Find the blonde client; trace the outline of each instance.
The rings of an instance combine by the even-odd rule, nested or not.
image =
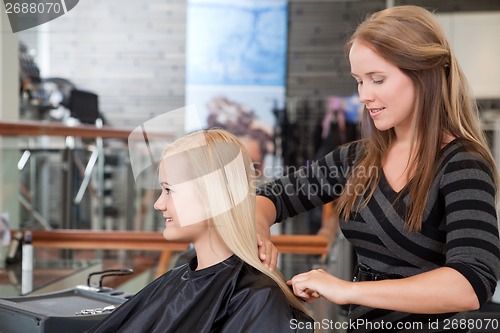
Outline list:
[[[248,154],[234,135],[222,130],[213,129],[190,134],[176,141],[166,149],[159,167],[159,181],[162,189],[161,194],[153,207],[165,217],[165,229],[163,235],[165,239],[193,242],[197,256],[189,263],[171,270],[148,285],[93,328],[89,332],[192,332],[295,332],[292,328],[312,326],[291,324],[301,321],[305,324],[312,321],[303,303],[290,290],[281,274],[276,270],[270,271],[261,262],[258,255],[255,220],[255,204],[254,171]]]

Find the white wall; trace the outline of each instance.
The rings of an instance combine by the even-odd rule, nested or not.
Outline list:
[[[443,27],[450,41],[460,63],[472,87],[476,98],[488,99],[493,98],[500,98],[500,11],[498,12],[456,13],[436,14]]]

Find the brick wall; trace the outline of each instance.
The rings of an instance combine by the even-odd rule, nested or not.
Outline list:
[[[67,78],[76,83],[78,87],[94,91],[99,95],[100,109],[112,125],[119,126],[134,127],[156,115],[184,106],[186,0],[111,1],[113,0],[86,0],[81,2],[67,14],[51,22],[48,28],[50,44],[50,76]],[[173,128],[182,128],[183,118],[178,123],[172,124]]]

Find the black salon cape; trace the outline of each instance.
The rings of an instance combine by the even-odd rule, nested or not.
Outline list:
[[[229,333],[250,332],[266,333],[295,332],[309,332],[309,330],[300,330],[295,328],[311,326],[312,320],[290,306],[280,288],[272,279],[245,263],[234,255],[224,261],[208,268],[196,271],[197,263],[196,257],[188,264],[183,265],[168,272],[148,285],[102,321],[88,331],[94,333],[115,333],[120,332],[141,333],[165,332],[180,333],[225,332]],[[301,320],[303,325],[297,325],[297,320]]]

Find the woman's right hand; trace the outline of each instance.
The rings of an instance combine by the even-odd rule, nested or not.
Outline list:
[[[276,209],[273,202],[268,198],[261,196],[256,196],[256,227],[257,235],[258,255],[263,264],[272,270],[276,267],[278,256],[278,250],[275,245],[271,242],[270,227],[274,222],[276,218]]]
[[[286,283],[291,286],[295,295],[310,303],[316,301],[320,296],[332,302],[340,305],[349,304],[349,296],[351,298],[353,282],[342,280],[321,269],[312,270],[310,271],[296,275]]]
[[[259,227],[259,222],[257,222],[257,241],[259,257],[264,265],[268,267],[272,271],[276,266],[279,252],[275,245],[271,242],[270,237],[270,232],[269,227],[263,226]]]

